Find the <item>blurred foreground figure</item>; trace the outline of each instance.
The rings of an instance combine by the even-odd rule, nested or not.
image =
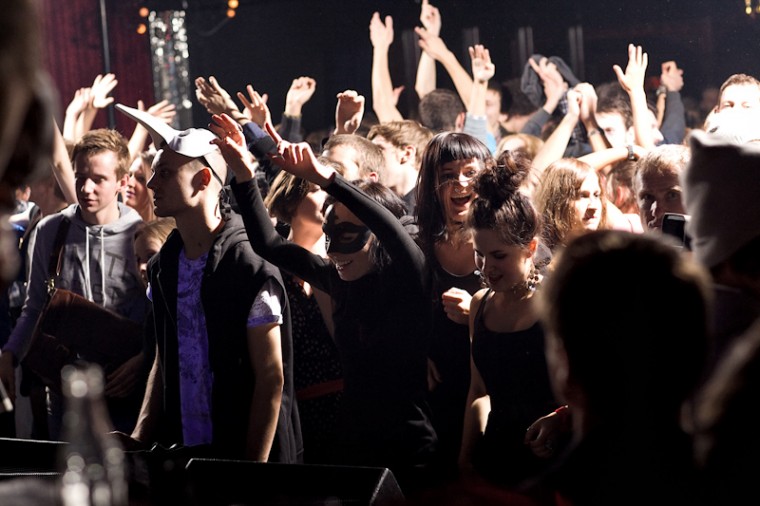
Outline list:
[[[9,227],[7,218],[14,208],[14,188],[41,175],[40,169],[52,159],[53,127],[52,88],[41,66],[40,41],[36,2],[32,0],[0,0],[0,9],[4,13],[0,17],[0,223],[2,230],[0,237],[0,286],[4,289],[9,281],[15,276],[18,266],[17,242]]]

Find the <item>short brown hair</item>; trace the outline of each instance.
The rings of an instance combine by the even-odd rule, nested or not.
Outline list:
[[[418,169],[421,162],[422,154],[426,145],[433,137],[433,132],[416,121],[412,120],[402,120],[382,123],[373,126],[369,131],[367,137],[370,141],[376,137],[381,137],[397,148],[402,149],[408,146],[413,146],[416,150],[416,164]]]
[[[72,161],[76,166],[76,161],[81,157],[87,159],[92,156],[107,151],[111,151],[116,154],[118,162],[115,172],[117,180],[125,176],[128,172],[131,161],[131,157],[126,139],[118,131],[110,129],[98,129],[86,132],[73,148],[71,156]]]
[[[290,224],[300,203],[316,185],[285,171],[281,171],[275,178],[265,199],[264,203],[268,209],[270,214],[282,222]]]

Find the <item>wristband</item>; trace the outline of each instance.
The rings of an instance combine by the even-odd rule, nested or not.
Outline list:
[[[587,136],[589,137],[600,134],[599,133],[599,130],[595,128],[593,128],[587,131]]]
[[[627,159],[629,161],[634,161],[637,159],[633,149],[633,146],[629,144],[627,147],[628,152]]]
[[[666,95],[668,91],[667,87],[663,84],[657,88],[656,94],[658,97],[662,95]]]

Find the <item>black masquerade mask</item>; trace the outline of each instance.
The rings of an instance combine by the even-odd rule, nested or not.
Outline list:
[[[323,225],[323,230],[327,237],[327,252],[349,254],[358,252],[364,247],[370,238],[371,233],[368,227],[346,222],[336,223],[335,210],[331,207],[328,211],[325,223]]]

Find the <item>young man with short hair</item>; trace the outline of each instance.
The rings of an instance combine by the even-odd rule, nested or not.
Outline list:
[[[151,371],[139,422],[130,438],[146,445],[156,442],[189,446],[210,446],[213,456],[290,463],[299,462],[302,454],[299,418],[293,394],[292,369],[292,348],[289,308],[279,270],[253,253],[240,217],[228,210],[223,198],[227,167],[217,147],[209,142],[216,136],[206,129],[190,129],[180,132],[142,112],[119,104],[117,108],[147,128],[159,150],[153,162],[153,174],[147,185],[153,190],[156,216],[175,218],[177,228],[149,263],[148,273],[157,340],[157,354]]]
[[[15,396],[14,368],[27,354],[37,320],[47,300],[47,281],[51,274],[48,270],[58,231],[64,220],[70,224],[61,249],[62,261],[61,273],[56,280],[56,287],[69,290],[137,322],[143,323],[147,307],[134,254],[133,238],[136,228],[142,221],[137,212],[119,202],[117,198],[125,184],[130,158],[126,139],[115,130],[99,129],[87,133],[74,147],[72,155],[78,203],[70,206],[41,220],[29,240],[29,274],[25,304],[0,358],[0,377],[9,388],[10,395]],[[106,392],[139,373],[142,364],[139,353],[107,378]],[[116,428],[127,430],[134,425],[139,408],[139,394],[137,400],[118,409],[112,406],[111,417]],[[50,437],[55,439],[59,435],[62,412],[61,397],[51,393]]]

